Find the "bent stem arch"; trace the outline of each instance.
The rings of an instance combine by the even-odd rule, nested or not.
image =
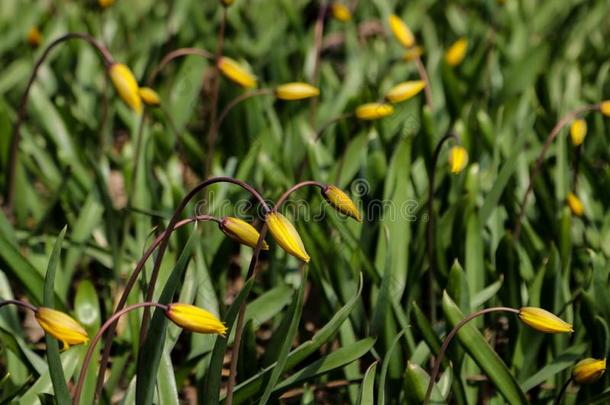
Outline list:
[[[104,62],[106,68],[113,63],[113,59],[108,49],[90,35],[82,33],[67,33],[52,41],[46,48],[36,62],[33,69],[20,100],[16,120],[14,125],[10,148],[8,168],[6,172],[6,201],[5,205],[8,211],[12,212],[15,190],[15,181],[18,153],[21,135],[20,132],[21,126],[25,118],[27,104],[30,92],[36,78],[38,71],[52,50],[60,44],[72,39],[79,39],[87,42],[97,49],[103,58]]]

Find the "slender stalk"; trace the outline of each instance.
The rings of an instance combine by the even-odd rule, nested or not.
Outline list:
[[[515,241],[518,241],[520,235],[523,217],[524,217],[527,201],[529,196],[533,190],[533,182],[540,169],[546,153],[554,140],[558,135],[563,127],[580,115],[586,112],[594,110],[599,110],[600,106],[599,104],[593,104],[580,107],[570,112],[561,119],[552,129],[547,137],[540,153],[531,172],[528,186],[521,202],[520,209],[514,231],[513,233]]]
[[[113,63],[113,59],[108,49],[88,34],[80,33],[67,33],[52,41],[43,52],[35,64],[19,103],[17,117],[13,129],[13,133],[11,141],[8,169],[6,173],[6,200],[5,205],[8,211],[12,213],[12,209],[14,201],[17,159],[20,141],[20,132],[21,126],[25,118],[26,110],[30,92],[36,78],[39,69],[50,53],[55,47],[64,42],[73,39],[80,39],[86,41],[97,49],[103,58],[106,68]]]
[[[554,405],[560,405],[567,389],[573,379],[571,375],[566,381],[560,390],[559,394],[557,396],[554,401]]]
[[[213,120],[208,138],[206,165],[206,177],[210,173],[212,161],[214,153],[219,130],[225,118],[232,109],[239,104],[244,101],[257,96],[273,94],[273,89],[264,88],[262,89],[254,90],[243,94],[233,99],[230,103],[226,105],[217,119]]]
[[[147,82],[149,86],[154,83],[159,73],[165,68],[167,64],[176,59],[186,56],[199,56],[206,59],[214,60],[214,55],[207,51],[203,49],[195,48],[180,48],[167,53],[161,61],[155,68],[150,75]]]
[[[240,305],[237,322],[235,329],[234,342],[231,351],[231,356],[229,380],[227,386],[227,395],[225,401],[225,405],[232,405],[233,395],[233,390],[236,383],[236,373],[240,347],[244,324],[247,301],[247,295]],[[268,230],[266,221],[260,231],[260,235],[253,253],[246,278],[247,281],[256,276],[256,267],[263,242]],[[277,211],[292,193],[303,187],[310,186],[316,186],[323,189],[324,185],[315,181],[304,181],[293,186],[289,189],[278,199],[273,211]]]
[[[576,192],[578,180],[578,176],[580,167],[580,162],[582,154],[582,144],[576,147],[576,148],[573,165],[572,189]]]
[[[30,310],[36,313],[38,309],[30,303],[22,301],[10,299],[7,300],[3,300],[0,304],[0,308],[6,305],[13,304],[11,305],[16,305]]]
[[[318,78],[319,74],[320,56],[323,41],[324,21],[329,5],[327,1],[323,1],[320,7],[314,29],[314,43],[315,55],[313,72],[312,77],[312,84],[317,85]],[[315,97],[311,99],[310,110],[310,122],[312,127],[314,126],[317,107],[318,99]]]
[[[429,173],[428,198],[427,209],[428,213],[427,232],[427,253],[429,261],[429,269],[427,278],[428,284],[428,297],[430,301],[429,313],[431,324],[436,323],[436,305],[435,284],[436,262],[435,258],[434,215],[434,209],[433,202],[434,198],[436,166],[444,143],[450,139],[454,139],[456,142],[460,142],[457,136],[454,132],[449,132],[439,141],[436,147],[431,161]]]
[[[492,312],[511,312],[519,315],[519,310],[508,307],[493,307],[491,308],[483,309],[475,312],[467,316],[459,322],[456,325],[450,332],[445,339],[440,349],[438,357],[436,359],[430,378],[423,404],[426,405],[429,403],[433,387],[440,370],[440,367],[449,344],[453,338],[461,328],[464,325],[473,319],[482,315]]]
[[[126,304],[129,295],[148,259],[167,235],[169,229],[167,229],[158,236],[154,240],[137,263],[135,268],[127,282],[114,312],[115,313],[122,310]],[[114,334],[116,330],[116,324],[110,325],[110,330],[106,337],[104,344],[104,350],[100,362],[97,381],[95,398],[99,398],[103,386],[104,378],[110,356]],[[195,217],[190,218],[177,222],[172,231],[189,224],[193,222],[206,221],[212,221],[219,222],[219,219],[206,215],[200,215]]]
[[[106,330],[114,325],[115,322],[123,315],[134,310],[144,307],[149,308],[153,306],[163,309],[167,311],[167,306],[159,303],[151,302],[142,302],[126,307],[112,315],[102,326],[92,340],[87,351],[82,364],[81,367],[77,383],[74,390],[73,399],[73,405],[79,405],[81,394],[86,373],[94,351],[97,344]],[[112,336],[113,332],[108,334]]]
[[[416,66],[421,80],[424,81],[425,85],[424,91],[425,93],[426,103],[432,112],[434,111],[433,106],[432,96],[429,77],[426,68],[418,54],[415,59]]]
[[[214,130],[217,130],[216,117],[217,113],[220,81],[220,70],[218,64],[219,59],[222,55],[224,39],[227,14],[227,8],[225,7],[222,11],[221,21],[217,38],[217,42],[215,54],[215,62],[212,87],[210,116],[210,124],[207,137],[208,141],[208,152],[206,158],[204,175],[205,179],[209,176],[211,167],[213,147],[210,150],[210,145],[212,145],[215,140]]]

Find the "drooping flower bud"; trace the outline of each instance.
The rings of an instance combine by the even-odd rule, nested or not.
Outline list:
[[[603,115],[610,117],[610,100],[607,100],[600,103],[600,111],[601,111]]]
[[[334,18],[339,21],[344,22],[350,21],[352,19],[352,15],[348,7],[347,6],[343,4],[338,2],[334,2],[331,6],[331,11]]]
[[[333,208],[345,215],[346,215],[355,219],[359,222],[362,222],[362,216],[354,203],[344,191],[337,187],[333,185],[327,185],[322,191],[323,196]]]
[[[414,81],[406,81],[398,84],[394,86],[387,92],[385,97],[389,101],[393,103],[397,103],[408,100],[416,95],[420,92],[425,88],[425,82],[420,80],[416,80]]]
[[[278,86],[275,90],[275,94],[278,99],[291,101],[305,99],[318,96],[320,93],[319,89],[307,83],[299,82],[291,82],[293,83],[288,83]]]
[[[89,342],[89,338],[86,331],[78,322],[68,315],[62,312],[49,308],[41,307],[36,310],[35,316],[38,322],[44,331],[59,341],[63,342],[64,350],[69,348],[70,345],[76,345]]]
[[[396,15],[391,15],[389,18],[389,24],[392,31],[397,40],[406,48],[411,48],[415,43],[415,38],[413,34],[409,28],[406,24],[401,18]]]
[[[575,382],[579,384],[589,384],[594,382],[600,379],[606,370],[606,359],[601,359],[587,358],[580,361],[576,364],[572,370],[572,377]]]
[[[519,317],[522,322],[534,329],[542,332],[554,334],[559,333],[570,333],[574,331],[572,325],[564,321],[555,315],[541,308],[535,307],[524,307],[519,310]]]
[[[451,173],[458,174],[465,168],[468,163],[468,154],[465,148],[461,146],[453,146],[450,150],[448,159]]]
[[[140,87],[139,90],[139,95],[142,100],[146,105],[153,106],[158,106],[162,103],[160,97],[157,92],[152,89],[148,87]]]
[[[232,217],[224,217],[219,224],[220,229],[228,236],[232,239],[240,243],[251,247],[256,248],[260,234],[251,224],[238,218]],[[262,250],[269,250],[268,244],[263,239]]]
[[[110,7],[114,4],[115,0],[98,0],[98,3],[100,7],[104,9]]]
[[[35,48],[39,46],[42,42],[42,35],[38,28],[34,26],[32,26],[27,35],[27,41],[30,47]]]
[[[253,75],[236,61],[228,57],[222,56],[218,61],[218,67],[222,74],[229,79],[236,83],[245,88],[255,88],[257,84],[256,77]]]
[[[109,74],[116,91],[126,104],[133,109],[136,113],[140,114],[142,110],[142,101],[140,96],[138,84],[131,70],[126,65],[119,63],[112,63],[109,68]]]
[[[460,38],[452,44],[445,54],[445,59],[448,65],[453,67],[458,65],[462,62],[465,57],[467,50],[468,46],[468,42],[466,38]]]
[[[166,312],[166,316],[174,323],[178,326],[186,330],[197,333],[208,334],[218,334],[224,337],[228,329],[218,318],[208,311],[192,305],[180,303],[173,303],[168,305]]]
[[[357,118],[363,120],[375,120],[383,118],[390,115],[394,113],[394,108],[392,105],[384,103],[367,103],[357,107],[355,113]]]
[[[578,146],[582,144],[587,134],[587,124],[585,120],[581,119],[577,119],[572,122],[570,129],[570,134],[573,145]]]
[[[294,226],[292,224],[287,218],[278,212],[274,212],[268,213],[266,221],[270,232],[278,244],[289,254],[307,263],[310,261],[310,257],[307,253],[300,237]]]
[[[567,203],[572,215],[578,216],[582,216],[584,212],[584,207],[582,203],[578,197],[573,193],[569,192],[567,196]]]

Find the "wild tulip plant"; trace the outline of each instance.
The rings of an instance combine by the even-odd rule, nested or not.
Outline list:
[[[265,404],[270,403],[341,404],[604,403],[610,401],[606,360],[610,339],[609,258],[607,130],[610,100],[599,101],[607,91],[607,28],[599,20],[610,11],[605,3],[544,5],[499,1],[480,6],[446,4],[338,1],[305,2],[220,0],[215,2],[119,2],[104,0],[85,5],[34,6],[26,18],[16,14],[23,6],[15,0],[7,0],[0,21],[6,40],[0,47],[1,58],[22,38],[0,80],[0,128],[9,135],[0,139],[2,199],[0,218],[0,291],[1,403]],[[68,25],[80,31],[56,35]],[[550,49],[559,34],[564,45]],[[34,24],[24,28],[10,20]],[[44,334],[45,346],[34,344]]]

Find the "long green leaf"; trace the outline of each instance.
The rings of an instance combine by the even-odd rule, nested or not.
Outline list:
[[[367,370],[363,379],[361,387],[360,395],[357,405],[374,405],[374,386],[376,370],[378,362],[374,362]]]

